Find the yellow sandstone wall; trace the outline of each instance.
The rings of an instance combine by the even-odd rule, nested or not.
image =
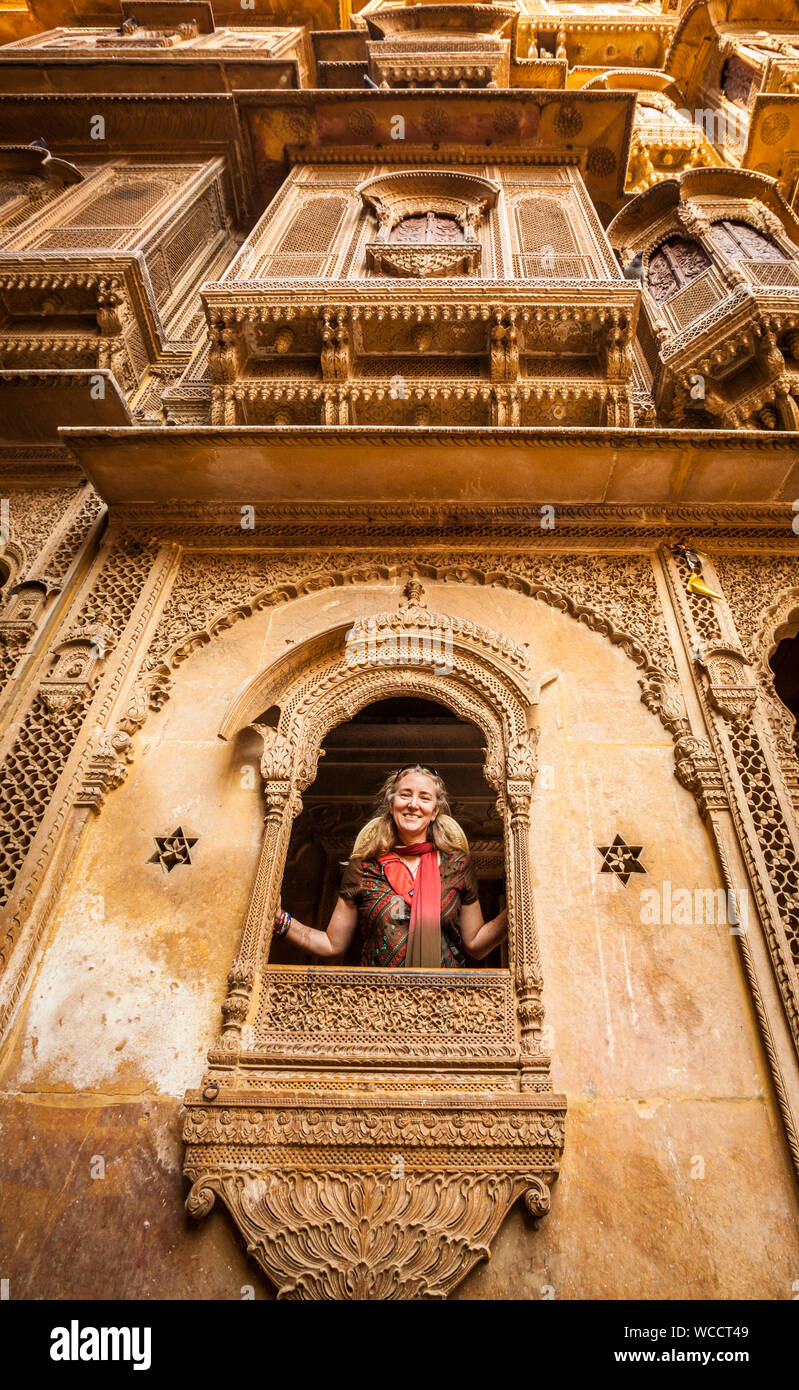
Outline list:
[[[492,1261],[471,1273],[456,1298],[789,1298],[799,1267],[796,1195],[730,927],[642,924],[641,888],[711,889],[721,885],[709,840],[692,798],[674,779],[671,738],[640,701],[635,668],[620,648],[559,612],[516,593],[426,582],[427,606],[481,622],[529,646],[531,668],[537,676],[557,675],[542,691],[532,850],[555,1088],[569,1097],[566,1150],[549,1217],[532,1230],[522,1209],[513,1211],[495,1243]],[[234,690],[288,647],[313,632],[396,605],[400,585],[325,591],[244,620],[190,658],[178,673],[172,697],[137,738],[137,761],[87,833],[78,862],[58,901],[36,976],[0,1061],[2,1204],[14,1229],[2,1242],[11,1297],[239,1298],[247,1285],[260,1297],[273,1296],[222,1210],[196,1226],[184,1216],[179,1113],[182,1094],[199,1082],[213,1037],[260,843],[262,810],[256,743],[219,741],[216,731]],[[626,887],[601,868],[597,848],[618,834],[642,848],[647,875],[633,876]],[[149,863],[155,836],[178,826],[198,838],[192,867],[165,871]]]

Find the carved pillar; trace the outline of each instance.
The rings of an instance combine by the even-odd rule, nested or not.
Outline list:
[[[529,869],[529,824],[532,783],[528,781],[509,781],[507,787],[508,824],[512,850],[508,883],[510,901],[509,916],[513,934],[509,937],[510,965],[513,974],[521,1036],[521,1090],[539,1090],[541,1067],[546,1061],[540,1050],[540,1033],[544,1013],[542,999],[543,982]]]
[[[663,566],[691,664],[696,692],[710,740],[686,734],[677,740],[677,778],[693,792],[713,831],[724,880],[735,912],[730,915],[774,1083],[774,1087],[795,1169],[799,1177],[799,903],[795,892],[799,877],[799,837],[777,758],[773,754],[758,691],[725,598],[709,599],[688,593],[685,586],[690,572],[684,559],[664,554]],[[719,594],[719,578],[708,560],[703,561],[702,579]],[[756,911],[741,913],[751,894]]]
[[[291,772],[293,757],[292,747],[272,727],[255,724],[255,728],[264,740],[261,767],[266,805],[264,821],[265,831],[238,950],[228,975],[228,995],[222,1007],[223,1020],[222,1034],[215,1047],[223,1054],[240,1050],[242,1030],[250,1008],[255,982],[267,959],[293,820],[302,808],[299,795],[292,792]]]
[[[543,980],[537,934],[529,858],[530,809],[533,783],[537,769],[536,751],[537,730],[528,730],[525,737],[515,739],[506,750],[505,761],[506,784],[503,788],[507,828],[507,880],[509,900],[509,964],[513,974],[521,1039],[521,1090],[536,1090],[542,1087],[541,1071],[547,1076],[548,1059],[541,1054],[540,1035],[544,1013],[542,1000]]]

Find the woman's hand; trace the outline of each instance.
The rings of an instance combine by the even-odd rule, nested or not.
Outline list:
[[[343,956],[355,934],[358,922],[358,910],[354,904],[339,897],[333,911],[326,931],[321,931],[307,926],[293,918],[285,937],[290,943],[320,958],[334,959]],[[279,897],[275,923],[275,929],[279,926],[282,905]]]
[[[507,932],[507,909],[503,908],[495,918],[488,922],[484,922],[479,902],[462,906],[459,922],[462,942],[467,954],[474,959],[480,960],[487,956],[505,936]]]

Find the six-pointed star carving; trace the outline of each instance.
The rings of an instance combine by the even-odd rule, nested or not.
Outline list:
[[[618,833],[614,839],[612,845],[596,847],[604,860],[600,872],[605,873],[614,873],[622,882],[626,886],[631,874],[648,872],[640,861],[643,846],[628,846]]]
[[[166,872],[170,872],[177,865],[182,864],[191,865],[192,861],[190,853],[191,848],[196,844],[199,837],[186,837],[180,825],[171,835],[154,837],[157,845],[157,851],[147,862],[152,863],[160,862]]]

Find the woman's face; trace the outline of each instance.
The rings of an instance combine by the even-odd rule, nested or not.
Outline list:
[[[437,813],[437,789],[434,779],[422,773],[409,772],[403,775],[395,790],[390,803],[393,817],[401,838],[406,843],[425,840],[428,828]]]

